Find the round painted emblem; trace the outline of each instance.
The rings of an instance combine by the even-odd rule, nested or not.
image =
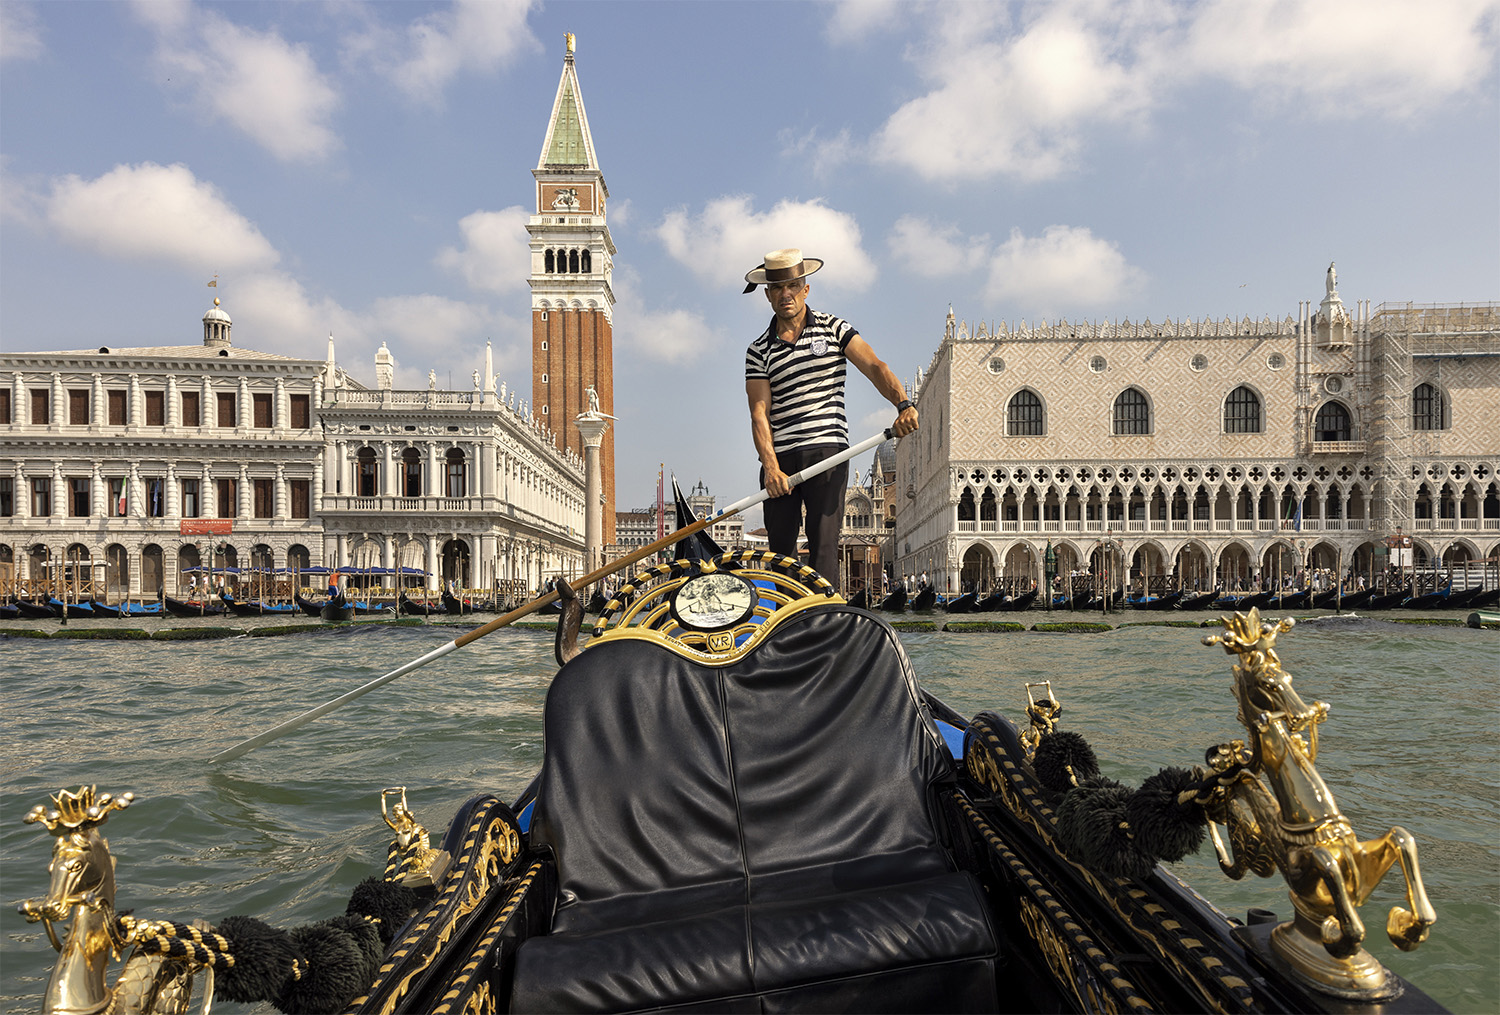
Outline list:
[[[811,350],[814,355],[821,356],[827,352],[828,344],[826,340],[820,338],[813,341],[811,345]]]
[[[751,615],[758,599],[758,592],[746,579],[723,571],[693,577],[678,588],[672,599],[671,612],[674,618],[685,627],[700,631],[721,630],[738,624]]]

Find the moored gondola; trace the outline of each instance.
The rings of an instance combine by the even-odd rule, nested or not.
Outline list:
[[[1405,604],[1410,597],[1410,587],[1408,586],[1389,592],[1373,595],[1366,604],[1366,610],[1380,610],[1397,608]]]
[[[442,615],[446,612],[442,606],[420,601],[413,600],[403,591],[398,594],[398,612],[403,615],[420,616]]]
[[[91,600],[90,604],[93,610],[94,616],[101,619],[115,619],[121,617],[121,611],[118,607],[104,603],[98,600]]]
[[[461,599],[445,588],[440,597],[444,612],[449,615],[460,615],[473,612],[472,603],[467,600]]]
[[[15,603],[19,616],[26,619],[58,619],[62,616],[51,601],[28,600],[22,599]]]
[[[974,612],[977,605],[976,593],[970,591],[950,600],[942,606],[945,612],[953,614],[962,614]]]
[[[1180,589],[1161,596],[1148,596],[1137,598],[1126,598],[1126,605],[1133,609],[1144,611],[1163,611],[1173,609],[1182,598],[1184,593]]]
[[[1335,608],[1349,611],[1364,608],[1375,594],[1373,590],[1367,589],[1351,592],[1346,592],[1336,605]]]
[[[1023,612],[1030,609],[1038,597],[1039,591],[1035,588],[1018,596],[1008,596],[1001,600],[996,609],[1001,612]]]
[[[1310,590],[1296,590],[1292,591],[1285,591],[1273,597],[1265,608],[1278,611],[1295,610],[1308,608],[1311,595]]]
[[[1418,948],[1437,918],[1422,886],[1414,838],[1400,828],[1362,841],[1315,768],[1313,743],[1329,707],[1302,702],[1276,657],[1276,637],[1293,626],[1238,614],[1211,640],[1235,655],[1234,695],[1220,698],[1227,718],[1250,693],[1270,711],[1240,718],[1244,739],[1209,748],[1164,743],[1164,763],[1207,757],[1205,766],[1163,769],[1136,789],[1105,779],[1082,733],[1059,728],[1062,709],[1050,684],[1027,686],[1019,723],[987,710],[968,720],[922,688],[894,629],[878,615],[846,606],[827,584],[793,559],[743,550],[720,561],[665,564],[638,576],[634,605],[605,611],[585,649],[576,648],[577,626],[559,625],[559,668],[543,707],[540,772],[510,803],[482,788],[458,809],[436,849],[402,788],[381,793],[381,815],[394,833],[384,870],[328,906],[333,918],[291,929],[239,915],[210,927],[115,910],[115,877],[129,883],[131,864],[116,866],[100,829],[114,812],[151,803],[85,789],[60,793],[32,817],[55,836],[53,868],[70,874],[20,911],[66,935],[53,981],[81,985],[103,1011],[147,990],[185,999],[195,973],[225,1000],[272,1003],[283,1011],[421,1012],[646,1011],[1225,1011],[1389,1015],[1442,1010],[1434,1000],[1386,969],[1372,953],[1360,907],[1384,876],[1406,879],[1406,902],[1379,921],[1402,949]],[[1208,839],[1229,876],[1290,874],[1265,896],[1292,894],[1293,919],[1231,920],[1160,864],[1199,850]],[[1296,875],[1305,843],[1291,822],[1327,827],[1318,874]],[[105,983],[109,951],[126,956],[118,986]],[[135,812],[108,829],[118,844]]]
[[[897,584],[890,593],[883,598],[878,607],[882,612],[901,612],[905,609],[907,602],[907,593],[903,585]]]
[[[187,601],[164,596],[162,601],[165,611],[175,617],[187,618],[223,615],[226,611],[222,604],[205,600]]]
[[[294,603],[301,610],[304,615],[315,618],[320,618],[323,603],[303,596],[299,593],[294,593]]]
[[[1008,597],[1006,593],[998,589],[976,600],[975,612],[987,613],[997,611]]]
[[[1215,589],[1214,591],[1183,598],[1177,605],[1178,610],[1189,611],[1209,610],[1222,596],[1223,589]]]
[[[227,594],[220,597],[225,607],[235,616],[251,618],[269,616],[294,616],[303,614],[301,608],[295,604],[270,604],[260,600],[246,601],[237,600]]]
[[[869,597],[868,586],[859,588],[849,600],[851,606],[862,609],[869,609]]]
[[[608,600],[604,595],[601,589],[596,586],[593,592],[587,602],[585,608],[586,613],[597,616],[603,612],[607,605]]]
[[[330,622],[341,622],[353,620],[354,615],[354,605],[341,593],[336,593],[319,606],[319,619]]]
[[[1431,592],[1413,596],[1404,606],[1408,609],[1435,609],[1444,608],[1448,605],[1450,585],[1446,585],[1441,589]]]
[[[937,603],[937,592],[932,586],[928,585],[922,587],[911,600],[910,608],[914,611],[924,611],[931,610]]]
[[[1480,592],[1468,605],[1473,609],[1488,609],[1500,604],[1500,587]]]

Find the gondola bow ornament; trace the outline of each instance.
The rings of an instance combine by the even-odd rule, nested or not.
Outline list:
[[[1209,829],[1221,869],[1234,880],[1249,870],[1265,878],[1280,869],[1287,882],[1296,917],[1272,931],[1271,949],[1300,975],[1326,992],[1352,999],[1373,1000],[1392,995],[1392,981],[1383,965],[1363,947],[1365,928],[1357,909],[1398,861],[1406,880],[1406,906],[1390,909],[1386,934],[1399,949],[1411,951],[1426,939],[1436,917],[1420,876],[1415,838],[1398,825],[1375,839],[1360,840],[1317,770],[1318,726],[1328,718],[1329,706],[1321,701],[1308,706],[1295,690],[1275,651],[1276,637],[1292,629],[1296,621],[1263,622],[1257,609],[1222,618],[1225,632],[1203,638],[1205,645],[1219,645],[1240,660],[1233,668],[1239,718],[1249,737],[1208,751],[1212,787],[1198,795],[1210,821]]]

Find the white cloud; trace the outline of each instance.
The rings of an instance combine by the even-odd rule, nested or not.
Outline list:
[[[1008,240],[997,249],[991,259],[985,295],[988,300],[1019,304],[1029,312],[1056,312],[1056,308],[1084,305],[1104,305],[1122,300],[1136,292],[1145,281],[1144,272],[1128,263],[1116,244],[1094,236],[1088,228],[1052,224],[1038,237],[1025,237],[1019,229],[1013,229]]]
[[[1473,88],[1491,73],[1495,62],[1498,6],[1493,0],[1445,0],[1419,4],[1403,0],[1320,0],[1291,4],[1250,3],[1243,0],[1215,0],[1197,8],[1184,42],[1186,63],[1201,76],[1220,76],[1242,88],[1268,93],[1284,101],[1310,104],[1322,115],[1366,114],[1408,117]]]
[[[477,211],[460,220],[459,227],[463,237],[463,248],[445,247],[436,258],[437,265],[461,275],[471,288],[487,292],[506,293],[526,289],[531,269],[530,238],[526,228],[530,212],[519,206],[513,206],[497,212]]]
[[[1075,0],[1024,7],[1015,21],[1005,5],[956,4],[931,7],[925,31],[907,50],[909,59],[929,90],[898,107],[866,144],[843,137],[802,145],[826,165],[866,149],[874,160],[905,167],[927,180],[956,182],[1004,175],[1027,181],[1054,178],[1076,168],[1091,130],[1138,125],[1163,104],[1218,80],[1317,117],[1407,117],[1480,89],[1493,76],[1500,39],[1500,0],[1449,0],[1420,4],[1405,0],[1210,0],[1194,3],[1165,0]],[[877,12],[860,12],[857,5],[834,8],[830,30],[846,22],[880,24]]]
[[[678,365],[693,363],[722,348],[728,337],[724,329],[711,326],[701,314],[683,309],[656,310],[648,309],[639,295],[641,288],[639,275],[634,269],[616,269],[613,286],[617,299],[613,314],[613,334],[618,345],[633,355],[657,362]]]
[[[874,282],[878,269],[862,247],[861,231],[853,215],[829,208],[819,199],[800,202],[783,200],[767,212],[754,212],[750,196],[733,196],[712,200],[696,218],[683,208],[667,214],[655,233],[670,255],[700,278],[722,288],[742,286],[744,274],[761,262],[766,252],[791,246],[801,247],[805,255],[824,259],[827,265],[816,278],[816,283],[846,291],[864,291]]]
[[[1023,179],[1045,179],[1064,173],[1073,166],[1085,127],[1096,121],[1131,119],[1149,105],[1145,82],[1135,73],[1122,40],[1107,34],[1108,25],[1080,18],[1070,6],[1044,6],[1041,16],[1020,32],[995,38],[968,39],[958,48],[947,43],[944,17],[923,52],[919,70],[936,85],[932,91],[899,107],[871,141],[875,159],[908,167],[927,179],[952,181],[983,178],[999,173]]]
[[[186,89],[193,103],[214,118],[230,123],[283,162],[310,162],[322,160],[342,146],[328,122],[341,101],[330,79],[319,71],[306,46],[291,44],[274,31],[263,32],[241,26],[214,12],[204,12],[186,3],[141,2],[134,6],[139,17],[155,32],[157,40],[156,61],[173,83]]]
[[[937,278],[970,271],[984,264],[988,258],[989,236],[966,237],[956,225],[940,226],[921,216],[905,215],[895,222],[887,242],[892,259],[908,273],[927,278]]]
[[[42,220],[68,243],[125,260],[147,257],[206,272],[268,268],[279,260],[279,254],[253,223],[240,214],[212,184],[198,180],[187,166],[145,163],[138,165],[120,165],[92,181],[71,175],[52,180],[51,193],[41,199]]]
[[[11,0],[0,1],[0,63],[16,60],[35,59],[41,56],[45,49],[39,20],[33,6]]]
[[[490,73],[540,45],[526,23],[535,0],[460,0],[449,9],[429,14],[410,23],[402,32],[376,26],[348,42],[349,51],[369,60],[414,101],[436,105],[448,83],[462,71]]]
[[[899,0],[839,0],[833,7],[825,31],[826,36],[831,42],[858,41],[892,28],[902,21],[902,13],[911,6]]]

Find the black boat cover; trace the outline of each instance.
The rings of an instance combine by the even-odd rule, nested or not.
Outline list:
[[[918,691],[910,664],[889,624],[841,605],[815,606],[786,619],[745,657],[711,667],[648,638],[592,646],[561,669],[549,689],[545,714],[545,753],[531,833],[532,844],[554,852],[560,895],[551,935],[527,939],[517,954],[511,1001],[513,1011],[995,1010],[995,938],[977,880],[957,870],[938,839],[937,794],[954,767]]]

